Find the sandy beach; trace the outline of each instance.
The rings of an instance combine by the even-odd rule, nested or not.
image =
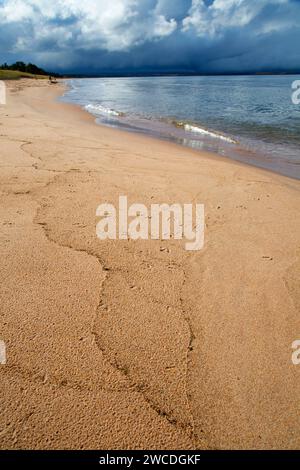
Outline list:
[[[96,125],[92,116],[72,105],[59,103],[55,100],[63,91],[63,85],[52,86],[42,80],[7,81],[8,97],[6,106],[0,106],[0,339],[6,343],[7,365],[0,365],[1,384],[0,449],[295,449],[300,447],[300,367],[292,364],[292,342],[300,338],[300,182],[227,159],[139,135]],[[202,251],[186,252],[181,241],[135,241],[131,240],[101,241],[96,237],[96,208],[103,202],[118,204],[119,195],[127,195],[130,201],[146,204],[199,202],[205,205],[205,247]]]

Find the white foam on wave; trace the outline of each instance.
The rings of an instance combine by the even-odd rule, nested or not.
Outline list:
[[[94,105],[90,104],[85,106],[85,109],[93,113],[100,114],[109,115],[117,117],[123,116],[123,113],[114,110],[109,108],[107,108],[101,105]]]
[[[223,135],[206,129],[195,125],[189,124],[179,123],[180,127],[183,127],[185,131],[205,135],[213,138],[217,138],[224,141],[229,142],[227,143],[237,144],[237,141],[228,136]]]

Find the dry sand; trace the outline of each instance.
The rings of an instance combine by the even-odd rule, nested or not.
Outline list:
[[[254,168],[157,140],[95,125],[93,118],[74,106],[56,103],[54,99],[62,90],[38,81],[8,82],[8,105],[0,107],[0,297],[0,339],[6,342],[8,364],[0,366],[1,388],[0,445],[2,449],[193,449],[300,448],[300,367],[291,363],[291,343],[300,337],[300,210],[300,182]],[[117,205],[119,195],[127,195],[130,202],[153,203],[196,202],[206,204],[206,241],[204,251],[187,252],[180,241],[98,241],[95,231],[97,205],[107,201]]]

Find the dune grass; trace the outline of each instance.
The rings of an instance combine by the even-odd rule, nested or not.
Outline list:
[[[48,77],[44,75],[36,75],[24,72],[17,71],[11,70],[6,70],[0,69],[0,80],[18,79],[23,78],[43,79],[47,79]]]

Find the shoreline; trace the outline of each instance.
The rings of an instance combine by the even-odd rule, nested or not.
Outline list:
[[[0,339],[6,343],[7,365],[0,366],[3,411],[0,416],[0,449],[271,449],[297,449],[300,444],[300,420],[296,412],[300,392],[299,367],[293,366],[291,345],[299,330],[299,308],[300,184],[297,180],[222,157],[146,136],[113,129],[95,123],[93,116],[75,105],[55,101],[62,88],[25,80],[8,84],[8,106],[0,108],[0,218],[0,296]],[[96,208],[103,202],[117,203],[119,195],[127,195],[130,201],[142,203],[204,203],[206,216],[205,248],[199,252],[187,253],[177,240],[99,241],[96,236]]]
[[[160,143],[172,148],[176,151],[181,150],[186,153],[199,157],[219,161],[228,162],[231,164],[239,166],[244,166],[250,169],[256,169],[263,173],[270,174],[276,177],[298,182],[300,181],[298,178],[283,174],[269,168],[262,167],[243,161],[237,160],[226,155],[222,155],[210,150],[204,150],[194,149],[190,147],[162,137],[152,135],[145,132],[130,131],[126,129],[122,129],[121,127],[113,127],[97,121],[97,117],[91,113],[84,109],[84,107],[78,104],[60,100],[63,96],[65,87],[64,80],[58,82],[54,99],[58,106],[66,107],[74,110],[81,117],[83,122],[88,122],[98,128],[107,129],[115,133],[125,134],[126,138],[131,138],[128,136],[138,137],[142,140],[144,139],[147,141]]]
[[[213,155],[253,167],[257,168],[297,180],[300,180],[299,170],[296,163],[291,162],[292,157],[288,158],[285,156],[282,161],[282,155],[277,155],[278,159],[274,157],[270,151],[262,148],[263,142],[260,143],[260,147],[255,147],[259,141],[254,144],[255,140],[252,139],[252,148],[243,137],[231,134],[229,130],[211,128],[204,125],[206,124],[197,123],[175,117],[171,123],[171,118],[151,119],[148,121],[141,120],[141,116],[128,114],[117,110],[120,115],[115,121],[110,122],[105,120],[105,115],[99,115],[95,112],[90,111],[81,103],[72,102],[72,100],[64,97],[73,86],[67,80],[63,80],[67,90],[60,98],[60,103],[71,104],[79,107],[85,112],[92,115],[96,124],[102,126],[115,130],[157,139],[162,142],[168,142],[194,151],[201,154]],[[183,134],[183,130],[186,126],[198,129],[205,133],[216,136],[211,140],[197,140],[197,133],[188,132]],[[193,139],[195,139],[196,145],[194,148]],[[274,153],[279,151],[273,148]],[[90,102],[88,106],[94,106]],[[220,143],[224,140],[223,145]]]

